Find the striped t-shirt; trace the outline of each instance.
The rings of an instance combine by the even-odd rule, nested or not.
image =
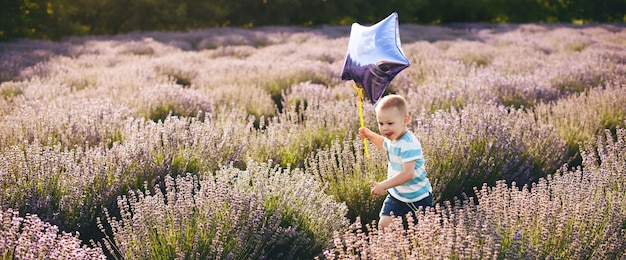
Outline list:
[[[403,171],[402,163],[416,160],[414,171],[414,177],[406,183],[387,190],[391,195],[397,199],[404,202],[415,202],[427,197],[432,190],[431,184],[426,176],[425,161],[422,152],[422,148],[421,144],[412,132],[408,131],[399,140],[392,141],[387,138],[384,139],[383,146],[387,150],[388,158],[388,179]]]

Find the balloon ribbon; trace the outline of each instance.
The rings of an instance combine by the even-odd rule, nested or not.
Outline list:
[[[353,85],[353,88],[357,91],[358,95],[359,117],[360,115],[360,126],[363,127],[364,127],[363,108],[363,88],[359,88],[355,82]],[[369,157],[369,155],[367,143],[366,139],[363,139],[364,149],[365,149],[366,157]]]

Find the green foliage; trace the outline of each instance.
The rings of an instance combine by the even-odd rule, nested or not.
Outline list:
[[[338,123],[344,121],[350,121],[354,117],[349,117],[343,113],[337,113],[331,110],[339,106],[345,106],[346,103],[335,103],[323,104],[318,101],[311,101],[305,110],[303,103],[298,106],[294,103],[285,107],[282,112],[277,116],[255,128],[256,132],[255,142],[262,144],[266,149],[253,149],[249,151],[249,156],[257,160],[266,160],[270,159],[284,168],[302,168],[307,158],[317,150],[329,146],[333,140],[340,140],[346,137],[346,131],[352,126],[347,123]]]
[[[535,100],[532,99],[523,95],[524,94],[519,92],[521,91],[517,91],[514,89],[508,93],[503,93],[499,95],[500,99],[500,101],[504,106],[511,107],[518,109],[523,108],[532,108],[535,104]]]
[[[181,155],[175,155],[171,163],[172,171],[172,175],[175,176],[182,173],[198,173],[200,169],[200,160],[196,158],[185,158],[185,156]]]
[[[594,140],[597,135],[602,133],[606,128],[614,132],[616,128],[625,126],[626,114],[626,109],[623,105],[626,100],[626,87],[609,82],[602,88],[594,88],[587,91],[564,98],[552,103],[542,104],[536,107],[535,112],[540,121],[548,123],[554,126],[567,144],[567,152],[570,159],[569,163],[573,166],[577,166],[581,164],[580,145]]]
[[[104,1],[90,0],[71,1],[59,0],[43,2],[24,0],[15,1],[3,0],[0,12],[0,40],[24,37],[51,39],[58,39],[65,36],[91,34],[114,34],[138,31],[180,31],[210,27],[232,26],[245,27],[272,25],[290,25],[309,26],[329,24],[338,25],[348,25],[354,22],[365,23],[374,23],[395,11],[400,13],[401,22],[420,23],[495,22],[527,23],[532,22],[624,22],[626,4],[619,0],[588,1],[584,0],[563,1],[501,0],[462,1],[450,0],[388,1],[372,3],[358,0],[342,1],[317,1],[283,0],[264,1],[252,0],[233,1],[219,0],[202,1],[196,0],[145,0],[137,1],[109,0]]]
[[[554,88],[558,90],[562,93],[579,93],[584,92],[592,88],[599,86],[604,80],[600,76],[592,75],[576,75],[572,76],[554,79],[552,85],[553,83]]]
[[[81,27],[79,21],[72,17],[76,10],[76,5],[72,1],[62,0],[51,1],[11,0],[2,0],[0,3],[1,8],[0,11],[0,40],[8,40],[18,38],[59,39],[64,36],[73,35],[82,35],[84,32]]]
[[[366,223],[378,220],[380,210],[384,197],[376,197],[371,195],[371,189],[370,180],[374,180],[381,181],[385,179],[387,174],[385,154],[372,145],[370,146],[369,157],[365,157],[362,140],[356,140],[346,137],[342,143],[335,141],[329,146],[316,152],[315,156],[307,159],[306,171],[327,184],[326,189],[326,193],[330,194],[340,201],[344,202],[348,208],[348,212],[347,216],[353,223],[358,218]]]
[[[141,109],[146,116],[146,118],[155,122],[164,121],[170,116],[191,117],[198,116],[200,119],[202,115],[201,111],[207,112],[212,110],[209,100],[204,96],[193,90],[178,84],[174,84],[170,85],[160,85],[145,92],[143,96],[146,102],[141,104],[143,106]]]
[[[171,116],[175,116],[179,114],[180,113],[174,112],[176,111],[174,105],[168,104],[163,104],[161,105],[156,107],[151,110],[149,115],[148,118],[153,121],[157,122],[160,121],[164,121],[167,117]]]
[[[123,137],[121,132],[119,131],[115,131],[112,133],[107,133],[106,137],[107,136],[109,136],[111,137],[106,140],[106,146],[109,149],[111,149],[115,143],[120,143],[123,141]]]
[[[20,95],[23,94],[23,88],[24,87],[19,84],[14,83],[10,82],[8,82],[0,84],[0,96],[6,100],[11,100]]]
[[[279,78],[274,78],[264,79],[267,83],[264,84],[264,87],[270,95],[272,99],[275,103],[279,111],[282,112],[283,108],[283,93],[287,91],[293,85],[304,82],[310,82],[314,84],[318,84],[326,86],[332,85],[336,80],[332,77],[335,75],[330,75],[318,72],[319,71],[298,71],[289,73],[291,75],[280,75]]]
[[[342,140],[344,133],[335,131],[328,131],[324,129],[303,129],[295,133],[290,138],[290,142],[278,148],[277,158],[273,158],[283,167],[302,167],[307,157],[316,150],[328,146],[334,140]]]

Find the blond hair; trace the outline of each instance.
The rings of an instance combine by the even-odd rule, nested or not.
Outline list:
[[[397,108],[400,113],[404,116],[408,116],[408,105],[406,99],[399,95],[393,94],[391,94],[384,97],[380,100],[379,101],[376,107],[377,112],[383,109],[393,108]]]

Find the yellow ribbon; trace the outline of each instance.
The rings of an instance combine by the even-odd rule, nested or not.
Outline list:
[[[360,126],[363,127],[364,127],[363,108],[363,89],[358,87],[356,83],[354,83],[353,86],[353,88],[357,91],[358,95],[359,114],[360,118]],[[367,144],[366,139],[363,139],[364,149],[365,149],[366,157],[369,157],[368,147]]]

